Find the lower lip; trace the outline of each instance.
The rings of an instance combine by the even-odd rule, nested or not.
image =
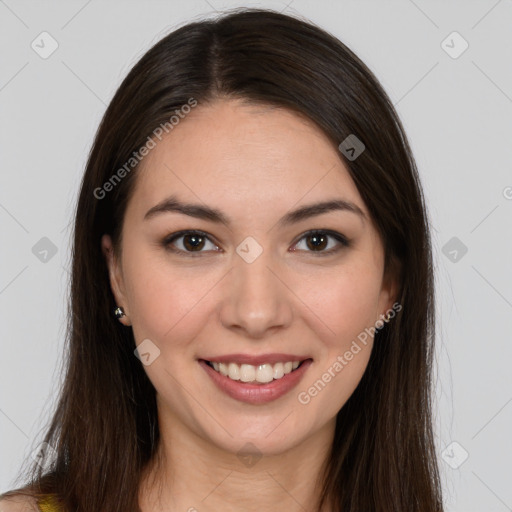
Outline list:
[[[199,360],[199,363],[205,370],[220,390],[221,390],[234,399],[251,404],[262,404],[270,402],[279,398],[284,395],[296,386],[312,363],[312,359],[308,359],[301,364],[297,369],[285,375],[281,379],[277,379],[265,384],[251,384],[233,380],[228,377],[223,375],[212,368],[203,360]]]

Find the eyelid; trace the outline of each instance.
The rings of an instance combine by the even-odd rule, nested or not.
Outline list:
[[[293,252],[303,252],[310,253],[316,256],[325,256],[339,252],[342,248],[347,248],[351,245],[351,241],[344,235],[338,232],[328,229],[315,228],[307,231],[303,233],[293,242],[292,247],[296,246],[299,242],[308,236],[316,234],[323,234],[334,239],[338,242],[339,246],[325,251],[309,251],[293,250]],[[185,251],[172,247],[172,243],[176,240],[184,236],[191,234],[196,234],[208,240],[217,247],[219,246],[212,235],[201,230],[195,229],[190,229],[186,230],[182,230],[171,234],[165,237],[162,242],[162,245],[168,250],[175,253],[192,257],[200,256],[205,253],[207,254],[212,251]]]

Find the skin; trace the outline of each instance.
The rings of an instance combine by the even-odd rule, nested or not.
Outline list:
[[[373,344],[372,336],[352,360],[306,405],[297,401],[298,392],[307,390],[346,351],[361,332],[372,325],[394,305],[396,290],[395,281],[385,276],[383,243],[336,147],[315,124],[287,110],[243,104],[234,100],[221,100],[196,108],[145,157],[124,219],[121,257],[114,254],[110,237],[104,234],[101,245],[109,268],[112,291],[127,315],[119,321],[132,327],[137,345],[147,338],[159,348],[161,354],[144,369],[156,389],[161,442],[155,464],[148,466],[138,495],[142,511],[286,510],[295,511],[313,510],[320,494],[316,479],[327,458],[333,438],[336,415],[354,391],[367,366]],[[196,359],[233,353],[261,354],[275,352],[294,353],[314,359],[298,386],[272,403],[253,405],[235,400],[218,389]],[[145,212],[173,193],[182,201],[205,204],[220,210],[233,221],[231,227],[169,211],[144,221]],[[295,207],[331,199],[344,199],[356,204],[366,215],[366,220],[348,211],[328,212],[282,228],[276,222]],[[186,229],[203,231],[211,235],[193,255],[171,253],[162,243],[170,234]],[[313,229],[334,230],[351,240],[347,248],[331,236],[317,252],[305,232]],[[254,262],[248,263],[235,252],[238,245],[249,235],[264,249]],[[250,468],[236,454],[249,441],[262,455]],[[187,250],[183,236],[172,243],[178,249]],[[324,257],[319,253],[335,247],[340,250]]]

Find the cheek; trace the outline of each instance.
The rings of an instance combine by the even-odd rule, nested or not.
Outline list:
[[[317,425],[336,415],[353,393],[366,370],[373,346],[373,339],[371,331],[364,331],[375,324],[376,307],[378,296],[378,275],[370,273],[366,268],[366,273],[359,271],[350,272],[343,270],[321,282],[325,285],[322,292],[317,288],[302,288],[302,292],[308,299],[307,304],[319,318],[319,322],[329,327],[327,334],[321,337],[321,356],[309,378],[297,389],[297,398],[303,413],[312,417]]]
[[[176,333],[185,330],[187,334],[186,338],[194,338],[194,328],[198,326],[198,322],[193,322],[194,315],[201,311],[201,300],[207,291],[214,283],[214,278],[207,273],[202,272],[200,280],[191,273],[168,264],[164,259],[148,251],[133,252],[126,260],[125,271],[130,310],[135,339],[139,342],[143,339],[148,338],[154,340],[159,346],[169,339],[186,341],[183,336],[177,336]]]
[[[356,338],[366,328],[373,326],[378,317],[377,307],[380,289],[380,277],[376,269],[362,263],[350,266],[339,267],[332,272],[321,275],[317,274],[314,279],[304,281],[300,287],[298,295],[303,301],[316,315],[321,323],[328,327],[328,330],[322,330],[329,334],[324,341],[332,348],[341,350],[346,346],[350,346],[352,340]]]

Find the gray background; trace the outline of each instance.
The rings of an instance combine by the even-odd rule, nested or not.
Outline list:
[[[88,151],[105,108],[122,79],[145,51],[173,28],[218,10],[240,6],[261,6],[303,15],[340,38],[375,72],[395,104],[410,139],[421,174],[432,221],[437,287],[438,329],[435,426],[447,511],[512,511],[511,469],[512,381],[511,373],[512,251],[512,0],[488,1],[319,1],[229,2],[218,0],[176,1],[86,1],[48,2],[0,0],[0,139],[1,143],[0,230],[2,243],[0,275],[1,347],[0,443],[0,493],[10,489],[21,460],[36,448],[59,389],[65,326],[68,270],[70,261],[70,221]],[[49,36],[38,36],[45,30],[58,44],[57,50],[45,60],[31,46],[33,40],[39,51],[51,49]],[[466,40],[470,47],[458,56]],[[464,40],[449,35],[456,30]]]

